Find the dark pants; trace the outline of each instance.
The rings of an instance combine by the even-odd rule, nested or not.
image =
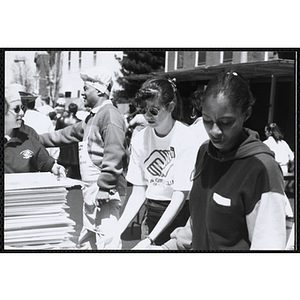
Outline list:
[[[170,235],[176,228],[185,226],[188,219],[190,215],[189,208],[189,201],[185,201],[184,205],[176,217],[170,225],[163,230],[160,234],[155,240],[155,245],[161,245],[170,239]],[[169,204],[171,201],[159,201],[155,200],[147,199],[147,209],[146,220],[145,222],[149,229],[149,234],[156,225]]]

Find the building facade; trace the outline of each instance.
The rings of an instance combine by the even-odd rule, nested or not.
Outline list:
[[[123,51],[62,51],[62,67],[60,87],[60,93],[64,95],[64,97],[69,98],[80,98],[81,93],[83,85],[82,81],[79,74],[80,72],[92,67],[101,66],[114,71],[116,80],[116,76],[120,75],[120,65],[117,59],[118,58],[122,59],[123,55]],[[115,80],[113,89],[120,89]]]
[[[287,55],[277,51],[192,51],[166,51],[166,59],[165,72],[168,72],[176,70],[185,70],[193,68],[204,68],[210,66],[229,65],[231,64],[248,63],[277,60],[284,56],[287,57]],[[290,51],[289,57],[294,60],[294,53]]]

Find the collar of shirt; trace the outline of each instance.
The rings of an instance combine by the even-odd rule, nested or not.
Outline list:
[[[106,100],[99,106],[95,107],[90,111],[95,114],[96,114],[100,109],[101,108],[106,105],[109,104],[113,104],[111,100]]]
[[[23,141],[20,137],[16,136],[14,137],[10,137],[10,138],[6,140],[5,146],[12,145],[18,145],[23,143]],[[5,139],[7,138],[6,136]]]
[[[88,116],[86,117],[85,122],[87,124],[89,120],[93,117],[94,117],[94,116],[100,109],[101,108],[105,105],[110,104],[112,104],[112,101],[110,100],[105,100],[101,105],[93,108],[90,112]]]

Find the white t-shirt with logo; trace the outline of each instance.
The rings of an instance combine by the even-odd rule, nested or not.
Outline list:
[[[132,151],[126,179],[134,185],[147,185],[146,196],[148,198],[158,200],[171,200],[172,196],[174,190],[190,191],[192,185],[191,174],[194,168],[197,153],[199,146],[196,138],[193,132],[189,127],[178,121],[176,121],[172,129],[168,135],[164,137],[158,137],[153,128],[147,127],[136,134],[132,140]]]

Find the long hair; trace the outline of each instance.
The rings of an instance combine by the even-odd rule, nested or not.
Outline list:
[[[282,140],[284,136],[278,125],[275,123],[270,123],[265,126],[265,133],[267,137],[272,136],[275,140],[277,142]]]

